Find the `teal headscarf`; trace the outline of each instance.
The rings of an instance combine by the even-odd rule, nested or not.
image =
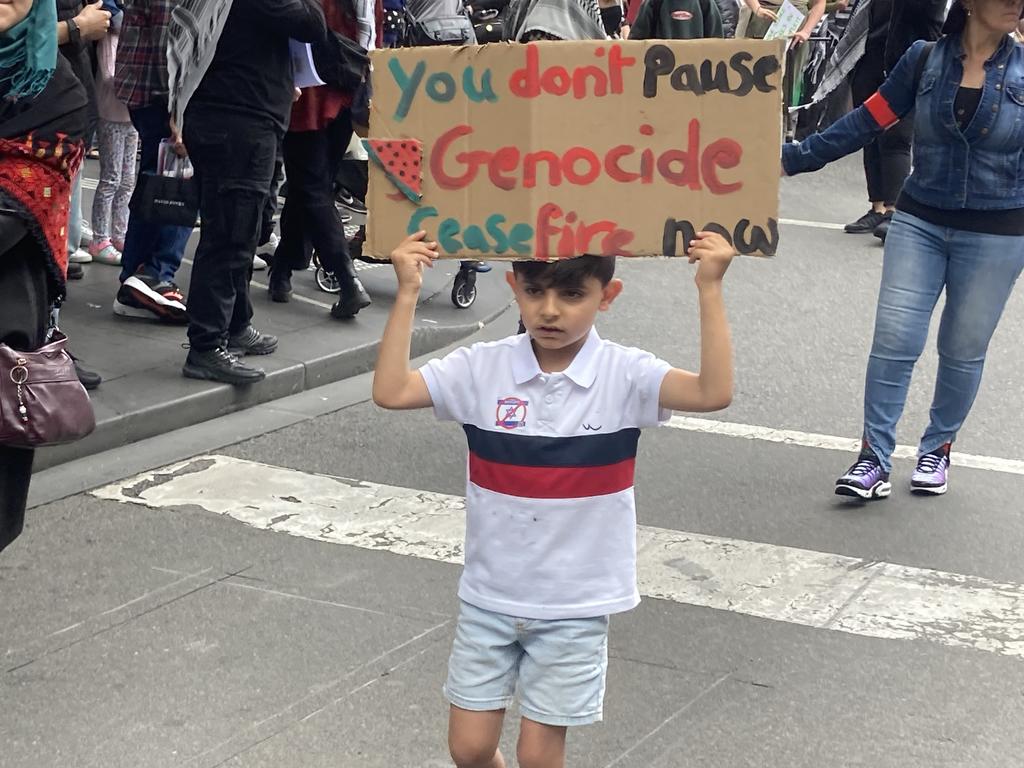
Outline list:
[[[34,0],[28,15],[20,22],[0,36],[0,99],[14,101],[37,96],[47,85],[55,70],[58,54],[56,0]]]

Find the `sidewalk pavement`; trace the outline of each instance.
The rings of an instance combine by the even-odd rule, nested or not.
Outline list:
[[[96,432],[80,442],[39,451],[35,468],[39,470],[167,432],[372,370],[377,348],[394,297],[395,279],[389,264],[357,263],[359,276],[375,303],[351,321],[333,320],[328,313],[337,296],[319,290],[312,271],[293,277],[294,297],[288,305],[271,303],[266,288],[266,272],[256,272],[252,284],[255,327],[281,338],[277,353],[253,361],[268,372],[266,380],[255,386],[242,388],[184,378],[180,371],[186,355],[184,328],[118,317],[112,313],[119,268],[98,264],[86,264],[84,280],[69,282],[69,294],[60,316],[61,327],[70,339],[70,348],[88,369],[99,372],[105,381],[92,395],[97,421]],[[413,356],[436,350],[472,333],[506,309],[511,299],[498,265],[491,273],[478,275],[478,297],[473,307],[458,310],[449,298],[459,261],[444,261],[427,271],[413,338]],[[198,228],[190,241],[177,281],[188,295],[191,259],[199,238]],[[87,189],[82,210],[91,210],[91,191]]]

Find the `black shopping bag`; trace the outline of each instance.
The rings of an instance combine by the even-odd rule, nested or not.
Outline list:
[[[135,190],[130,201],[129,207],[131,214],[145,220],[161,224],[188,227],[195,227],[199,211],[199,188],[195,179],[176,176],[166,176],[144,173],[139,175]]]

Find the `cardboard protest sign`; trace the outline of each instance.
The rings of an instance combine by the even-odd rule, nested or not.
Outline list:
[[[405,235],[423,229],[438,242],[443,257],[478,259],[549,259],[591,254],[634,256],[684,256],[696,230],[713,229],[727,236],[740,253],[771,255],[776,251],[782,107],[781,96],[783,41],[592,41],[396,49],[373,52],[373,101],[368,145],[371,157],[367,253],[385,258]]]

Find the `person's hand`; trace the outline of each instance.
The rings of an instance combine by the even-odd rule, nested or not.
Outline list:
[[[105,38],[110,26],[111,13],[102,9],[102,0],[86,6],[73,20],[80,31],[81,39],[87,41],[97,41]]]
[[[691,243],[689,251],[689,263],[699,262],[695,281],[700,288],[720,283],[724,276],[732,260],[737,253],[735,247],[728,242],[721,234],[715,232],[701,231]]]
[[[183,158],[187,157],[188,153],[180,131],[177,126],[173,117],[169,121],[170,137],[173,143],[173,150],[178,157]]]
[[[391,254],[391,261],[397,277],[400,290],[403,289],[419,291],[422,285],[422,275],[424,267],[432,267],[434,260],[438,258],[437,242],[426,242],[426,231],[419,231],[405,239]]]
[[[847,8],[849,4],[849,0],[838,0],[834,8],[834,13],[842,12]]]
[[[762,6],[760,4],[752,13],[757,17],[773,21],[773,22],[777,20],[777,14],[773,11]]]
[[[805,30],[799,30],[790,39],[790,48],[796,48],[808,41],[810,36],[810,32]]]
[[[301,98],[302,94],[302,90],[296,87],[293,93],[293,103],[297,102]]]

